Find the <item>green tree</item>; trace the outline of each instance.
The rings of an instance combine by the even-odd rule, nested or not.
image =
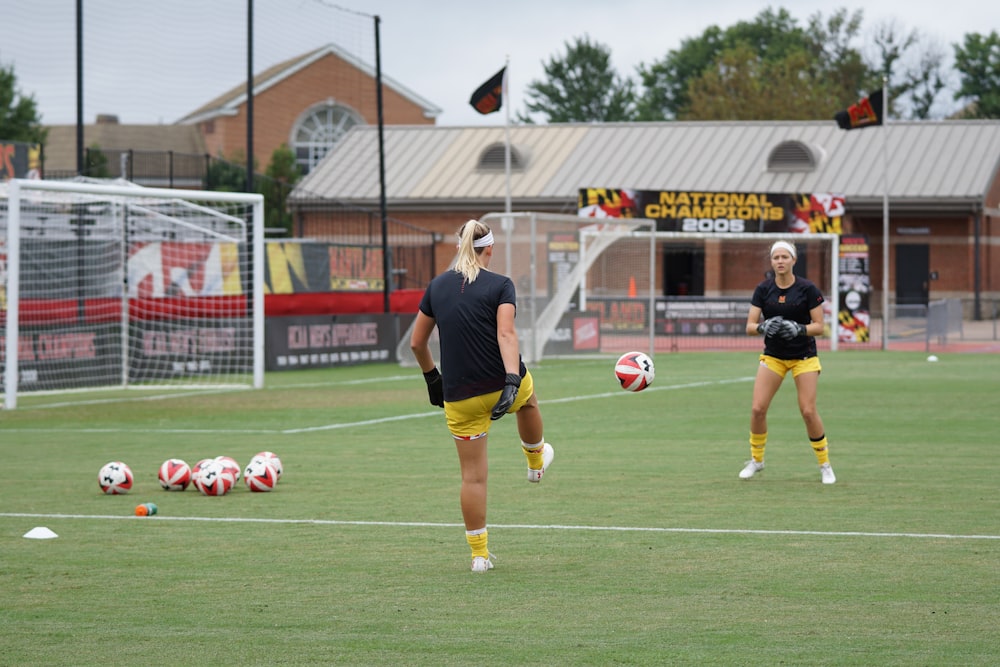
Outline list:
[[[17,89],[17,82],[13,66],[9,67],[0,67],[0,140],[9,141],[16,141],[34,144],[45,143],[47,132],[41,125],[35,101],[33,96],[26,96]]]
[[[713,62],[687,84],[688,107],[679,113],[679,118],[705,120],[799,120],[828,119],[844,98],[856,100],[856,91],[869,74],[858,51],[849,46],[860,25],[860,15],[849,16],[845,10],[838,10],[826,21],[818,14],[810,18],[808,30],[802,31],[793,25],[786,14],[761,13],[762,23],[754,30],[752,25],[742,25],[732,33],[739,36],[733,45],[721,50]]]
[[[110,178],[109,162],[106,154],[97,143],[92,143],[85,152],[84,175],[93,178]]]
[[[974,118],[1000,118],[1000,35],[994,30],[988,36],[977,33],[965,34],[963,45],[954,45],[956,68],[962,77],[960,87],[955,96],[955,100],[966,99],[969,103],[961,115]]]
[[[587,35],[566,43],[565,57],[553,57],[543,65],[547,79],[543,81],[531,81],[526,90],[528,114],[518,114],[518,121],[532,123],[531,113],[542,114],[547,122],[603,122],[630,121],[635,119],[635,84],[631,79],[623,78],[611,68],[610,51],[605,45],[591,41]]]
[[[265,214],[266,226],[274,228],[281,228],[290,233],[292,229],[293,220],[287,206],[287,198],[295,184],[300,180],[301,175],[294,153],[286,144],[283,144],[272,153],[270,162],[265,173],[265,178],[260,180],[258,190],[265,196]]]
[[[695,119],[733,120],[762,120],[829,119],[834,110],[856,102],[859,94],[877,78],[853,43],[857,41],[862,20],[862,12],[849,13],[846,9],[835,10],[827,19],[820,12],[812,16],[804,29],[785,9],[769,9],[759,13],[753,21],[738,23],[728,28],[709,27],[701,36],[683,41],[680,49],[668,53],[662,60],[638,68],[644,91],[638,102],[639,117],[644,120]]]
[[[900,114],[900,107],[907,108],[911,118],[926,119],[931,117],[931,109],[946,86],[944,79],[944,53],[941,48],[921,37],[917,31],[906,32],[894,22],[885,22],[875,27],[872,39],[878,60],[871,66],[876,77],[866,89],[870,90],[882,86],[882,76],[887,82],[887,88],[890,116]]]
[[[805,33],[786,10],[780,9],[776,12],[769,8],[759,13],[752,22],[739,22],[733,26],[725,29],[712,25],[699,36],[683,40],[679,49],[668,52],[664,58],[649,65],[640,64],[638,71],[643,90],[636,103],[639,120],[667,120],[691,116],[689,84],[711,69],[718,68],[723,52],[737,50],[741,52],[723,58],[728,62],[745,58],[742,48],[748,46],[759,59],[773,61],[784,59],[794,52],[809,51],[810,44]]]
[[[228,160],[220,156],[212,159],[206,173],[206,190],[229,192],[246,192],[246,162],[245,155],[242,150],[237,150]],[[256,171],[256,159],[255,161],[255,173]]]

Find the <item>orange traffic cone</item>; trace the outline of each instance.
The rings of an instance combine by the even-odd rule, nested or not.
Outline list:
[[[628,295],[629,298],[637,298],[637,293],[636,284],[634,276],[629,278]]]

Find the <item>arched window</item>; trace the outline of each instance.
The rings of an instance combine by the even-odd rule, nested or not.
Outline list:
[[[328,101],[307,111],[294,126],[292,134],[292,146],[296,156],[296,161],[303,174],[309,173],[350,128],[363,122],[360,116],[351,109],[328,100]]]

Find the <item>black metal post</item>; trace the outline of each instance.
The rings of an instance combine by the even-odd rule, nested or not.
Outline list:
[[[392,262],[389,249],[388,236],[385,173],[384,125],[383,110],[383,96],[380,57],[380,33],[379,29],[380,17],[374,15],[377,104],[380,190],[380,205],[384,287],[383,291],[384,313],[390,313],[390,300],[392,269]]]
[[[77,104],[76,137],[77,174],[81,176],[84,172],[84,140],[83,97],[83,0],[77,0],[76,5],[76,88]]]
[[[253,0],[248,0],[247,11],[247,92],[246,122],[247,126],[246,145],[247,168],[246,179],[246,193],[252,193],[254,185],[254,157],[253,134],[254,121],[253,72]]]

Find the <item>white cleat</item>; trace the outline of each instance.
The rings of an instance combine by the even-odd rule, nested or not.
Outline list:
[[[554,459],[554,451],[552,447],[549,443],[544,443],[542,452],[543,456],[543,466],[540,470],[528,468],[527,473],[527,478],[529,482],[538,483],[541,479],[547,469]]]
[[[492,554],[488,557],[477,556],[472,559],[471,571],[474,573],[484,573],[494,568],[494,565],[492,561]]]
[[[764,469],[765,465],[763,461],[758,462],[752,459],[747,462],[744,468],[740,471],[739,476],[742,479],[750,479],[759,472]]]
[[[834,484],[836,481],[836,477],[830,463],[826,463],[821,465],[820,464],[821,478],[823,484]]]

